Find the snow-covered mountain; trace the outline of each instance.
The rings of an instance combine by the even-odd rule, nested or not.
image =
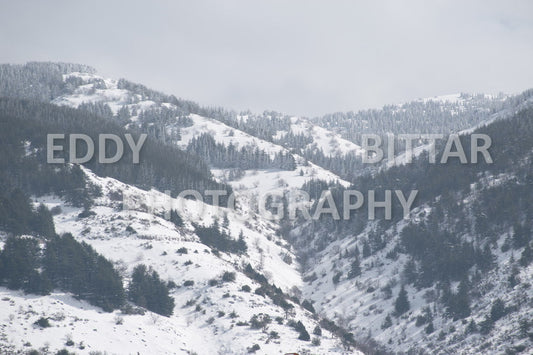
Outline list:
[[[2,289],[2,299],[5,304],[0,315],[7,323],[3,330],[3,349],[46,348],[53,352],[63,348],[68,338],[75,342],[75,353],[88,354],[94,351],[113,353],[203,354],[212,353],[236,354],[245,353],[256,344],[260,345],[259,353],[299,352],[330,353],[341,352],[342,347],[336,337],[326,330],[322,331],[318,345],[298,340],[299,333],[288,325],[288,319],[296,319],[302,322],[310,334],[319,325],[316,316],[297,305],[288,313],[265,296],[253,292],[262,285],[245,274],[243,266],[250,265],[287,293],[299,297],[302,284],[298,264],[290,246],[275,233],[274,226],[258,219],[255,215],[248,216],[245,223],[230,210],[224,210],[195,201],[179,201],[185,205],[184,226],[180,228],[156,214],[179,202],[156,190],[144,191],[110,178],[100,178],[86,170],[89,181],[102,189],[102,196],[96,200],[92,210],[95,214],[86,218],[77,218],[82,209],[68,206],[59,198],[48,196],[35,199],[35,203],[43,203],[51,208],[60,207],[62,212],[54,217],[57,233],[71,233],[92,246],[101,254],[114,262],[127,276],[136,264],[143,263],[158,271],[163,279],[172,281],[178,286],[170,293],[175,299],[176,305],[173,316],[165,317],[149,312],[143,315],[126,315],[118,311],[108,314],[85,302],[79,301],[66,294],[53,292],[50,296],[28,297],[20,293]],[[223,228],[236,238],[242,232],[249,247],[246,255],[238,256],[216,252],[198,240],[191,222],[211,225],[214,218],[223,218],[222,212],[227,216],[228,224]],[[271,322],[262,329],[251,329],[250,318],[259,314],[269,315]],[[43,329],[31,324],[40,317],[49,317],[52,327]],[[128,195],[129,209],[123,209],[113,197],[120,193]],[[234,280],[223,281],[224,273],[234,274]]]
[[[199,186],[231,187],[239,204],[236,210],[187,199],[163,193],[171,177],[154,177],[177,155],[158,153],[152,167],[140,173],[82,168],[86,190],[95,190],[90,207],[76,206],[64,191],[31,193],[32,204],[56,211],[53,220],[57,234],[69,233],[112,262],[128,286],[134,267],[142,263],[154,269],[169,286],[176,307],[169,318],[149,311],[136,315],[117,309],[110,313],[59,289],[41,297],[1,287],[1,308],[0,349],[9,354],[34,349],[50,354],[64,348],[82,354],[101,353],[266,354],[296,352],[300,354],[389,353],[525,353],[532,349],[531,263],[521,263],[531,241],[531,215],[525,205],[530,192],[531,148],[523,136],[514,150],[505,145],[515,134],[529,132],[531,117],[531,91],[518,96],[462,94],[416,100],[375,110],[333,114],[317,118],[293,117],[273,112],[258,114],[203,107],[125,80],[106,79],[87,66],[32,62],[25,66],[0,66],[0,95],[47,103],[35,109],[44,116],[80,115],[80,120],[98,118],[122,128],[144,133],[162,147],[180,148],[184,155],[178,158],[186,171],[205,160],[207,173],[198,167]],[[420,188],[424,194],[408,219],[367,221],[363,216],[352,221],[269,220],[258,211],[257,201],[268,193],[282,196],[299,189],[312,192],[315,185],[330,190],[336,197],[345,189]],[[499,165],[464,172],[454,167],[442,171],[423,162],[428,146],[416,141],[414,164],[406,166],[403,154],[376,167],[362,165],[361,134],[416,133],[468,134],[482,130],[494,134]],[[408,237],[426,233],[447,238],[441,249],[460,256],[452,262],[462,266],[448,280],[425,277],[431,263],[407,243]],[[222,251],[201,237],[201,228],[213,228],[233,241],[242,239],[247,247],[244,253]],[[44,153],[43,142],[35,131],[23,143],[26,158],[37,167]],[[461,285],[468,285],[468,315],[457,316],[449,300],[461,296]],[[6,117],[17,114],[28,101],[6,101],[2,107]],[[402,289],[407,292],[408,310],[398,314],[396,304]],[[527,243],[513,244],[518,228],[529,229]],[[516,195],[522,210],[510,208],[504,194]],[[491,317],[496,299],[504,306],[500,315]],[[180,224],[166,217],[173,209],[179,210]],[[174,186],[187,186],[188,178],[181,181],[178,167]],[[51,328],[33,324],[42,317],[49,320]],[[503,210],[500,214],[487,207],[489,200]],[[435,250],[418,240],[427,254]],[[35,123],[41,119],[39,113],[27,121]],[[497,122],[508,122],[506,132]],[[319,199],[312,194],[311,207]],[[153,187],[145,181],[158,181]]]

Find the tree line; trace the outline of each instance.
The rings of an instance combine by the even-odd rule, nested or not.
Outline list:
[[[204,133],[199,136],[192,139],[189,143],[187,150],[201,157],[210,165],[219,168],[258,169],[274,169],[293,170],[297,167],[293,156],[287,152],[277,152],[273,158],[266,152],[256,147],[243,147],[239,149],[231,143],[227,146],[216,142],[214,138],[210,134]]]

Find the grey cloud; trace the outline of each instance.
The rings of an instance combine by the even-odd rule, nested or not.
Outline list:
[[[88,2],[58,1],[2,1],[0,15],[0,62],[23,62],[33,60],[55,60],[85,63],[94,66],[105,75],[130,79],[160,90],[207,105],[219,105],[239,110],[250,109],[257,111],[272,109],[294,114],[317,115],[334,111],[354,110],[422,97],[461,92],[516,92],[533,86],[533,3],[529,1],[498,2],[494,1],[407,1],[249,1],[94,1]]]

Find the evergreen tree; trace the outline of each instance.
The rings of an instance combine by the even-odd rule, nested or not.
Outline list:
[[[13,289],[24,289],[30,291],[36,291],[40,292],[40,290],[35,290],[35,274],[40,264],[40,248],[37,239],[26,237],[17,237],[9,236],[6,241],[3,249],[0,254],[0,258],[2,266],[2,275],[0,275],[8,288]]]
[[[521,248],[528,244],[530,239],[531,239],[531,231],[526,227],[520,224],[516,224],[513,229],[514,229],[514,232],[512,236],[513,248],[517,249]]]
[[[520,281],[518,277],[519,271],[518,267],[515,264],[512,268],[511,273],[508,278],[507,280],[508,280],[510,288],[514,288],[516,285],[520,283]]]
[[[247,250],[247,245],[245,241],[243,232],[241,229],[237,242],[236,249],[240,251],[241,253],[245,253]]]
[[[462,318],[466,317],[470,315],[470,301],[469,294],[470,284],[468,280],[468,277],[465,277],[459,284],[458,289],[458,293],[457,295],[460,301],[457,303],[461,306],[459,307],[461,318]]]
[[[46,274],[42,273],[37,270],[33,270],[30,274],[26,285],[24,289],[25,292],[33,294],[46,295],[50,293],[53,289],[53,286],[51,282],[47,277]]]
[[[402,286],[398,296],[396,300],[395,301],[395,311],[397,316],[399,316],[403,314],[409,310],[410,308],[410,303],[408,299],[408,295],[403,285]]]
[[[92,304],[101,307],[106,311],[111,311],[119,307],[123,304],[125,296],[121,277],[110,262],[85,243],[78,243],[71,234],[64,234],[62,237],[56,236],[47,241],[43,261],[44,273],[54,286],[68,292],[74,293],[77,297],[88,300]]]
[[[371,251],[370,244],[369,245],[368,239],[365,239],[363,243],[362,255],[364,259],[370,256],[371,255]]]
[[[33,230],[38,234],[45,237],[52,237],[55,233],[55,228],[52,215],[48,209],[44,204],[40,204],[36,211],[34,218],[33,225]]]
[[[476,323],[473,318],[469,323],[467,327],[466,331],[468,334],[472,334],[476,332],[477,331],[477,327]]]
[[[525,247],[523,251],[519,260],[520,265],[524,267],[526,267],[530,264],[533,259],[533,252],[528,242]]]
[[[491,307],[490,314],[490,321],[495,322],[505,316],[507,312],[505,305],[505,303],[499,298],[497,298],[493,303]]]
[[[492,253],[489,243],[486,243],[482,251],[478,250],[476,252],[476,259],[477,257],[476,263],[479,267],[482,270],[487,271],[491,269],[495,264],[495,257]]]
[[[431,320],[425,328],[425,330],[426,334],[430,334],[434,332],[434,326],[432,321]]]
[[[219,229],[219,224],[218,220],[215,220],[213,226],[207,227],[200,226],[198,225],[194,225],[196,233],[200,239],[202,243],[223,252],[226,252],[240,254],[245,253],[247,249],[247,246],[242,233],[239,236],[238,240],[234,240],[227,234]]]
[[[468,281],[466,278],[461,281],[459,285],[457,294],[451,296],[450,300],[448,301],[448,305],[447,310],[452,316],[454,320],[461,319],[465,318],[469,316],[471,312],[470,307],[470,301],[468,293],[469,285]]]
[[[27,195],[22,192],[23,191],[15,187],[11,192],[4,195],[4,191],[0,191],[0,228],[17,235],[25,234],[31,232],[32,228],[32,223],[34,219],[34,215],[32,210],[30,201]]]
[[[156,313],[166,316],[170,316],[173,312],[174,306],[174,300],[169,294],[169,290],[167,284],[161,280],[157,272],[151,269],[147,269],[146,265],[140,264],[134,268],[131,281],[128,292],[128,298],[133,302],[138,305]]]
[[[360,252],[358,246],[356,245],[354,249],[354,256],[358,258],[360,257]]]
[[[171,208],[170,215],[170,221],[176,225],[178,227],[182,227],[183,225],[183,220],[176,210],[172,209]]]
[[[405,279],[405,281],[409,284],[414,284],[417,280],[418,274],[417,276],[416,264],[413,258],[410,258],[406,263],[403,270],[403,275]]]
[[[381,326],[381,329],[386,329],[392,326],[392,320],[390,316],[390,314],[388,314],[384,320]]]
[[[353,279],[353,278],[358,276],[361,275],[361,270],[360,263],[357,257],[356,257],[354,261],[352,262],[348,276],[349,279]]]
[[[441,291],[441,295],[440,299],[443,305],[448,305],[452,297],[451,287],[450,284],[449,280],[445,280],[439,283],[438,282],[438,287]]]

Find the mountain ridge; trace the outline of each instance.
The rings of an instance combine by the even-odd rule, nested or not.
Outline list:
[[[186,227],[176,227],[160,217],[162,204],[150,201],[148,192],[97,175],[83,167],[84,175],[104,191],[103,197],[95,197],[89,210],[97,215],[78,218],[83,209],[73,207],[59,196],[31,197],[37,203],[43,202],[51,209],[59,205],[64,212],[54,217],[58,232],[72,232],[112,260],[121,254],[128,269],[135,264],[137,255],[151,255],[145,259],[166,277],[168,240],[148,231],[163,225],[164,235],[190,235],[175,242],[212,250],[193,264],[229,262],[227,271],[237,274],[237,283],[220,284],[220,274],[201,266],[192,286],[172,291],[179,303],[187,303],[189,295],[207,290],[217,302],[209,301],[192,323],[208,328],[226,341],[210,343],[214,352],[229,353],[251,351],[253,346],[219,334],[219,326],[232,335],[237,321],[226,320],[227,308],[221,317],[210,311],[230,299],[244,301],[238,287],[252,276],[242,264],[248,259],[254,269],[261,269],[271,286],[254,283],[257,288],[247,301],[263,303],[266,313],[279,314],[285,324],[263,326],[263,331],[238,332],[259,344],[258,353],[268,353],[278,346],[288,347],[298,340],[301,353],[346,352],[355,345],[365,353],[445,353],[450,350],[462,352],[522,352],[531,348],[530,323],[531,308],[527,285],[531,283],[531,265],[526,259],[531,237],[531,218],[528,207],[531,152],[526,142],[531,120],[531,90],[515,96],[480,96],[464,94],[452,100],[420,100],[357,113],[335,114],[309,119],[268,112],[259,115],[208,108],[122,80],[105,79],[93,73],[63,73],[78,67],[53,63],[51,74],[39,79],[39,70],[47,71],[46,64],[31,64],[29,68],[10,69],[0,65],[1,94],[9,93],[76,108],[72,112],[88,112],[123,127],[146,133],[157,143],[189,150],[191,140],[208,134],[215,141],[204,154],[222,157],[210,163],[219,164],[227,158],[232,145],[247,163],[236,168],[209,166],[217,184],[230,186],[240,202],[237,212],[248,215],[248,222],[237,222],[234,212],[206,205],[212,212],[207,220],[182,214]],[[415,206],[409,223],[399,219],[368,222],[360,212],[353,221],[338,222],[325,218],[318,221],[265,221],[255,206],[260,195],[275,192],[283,196],[296,189],[312,190],[315,186],[330,190],[337,198],[347,188],[424,187],[423,200]],[[456,165],[430,168],[421,142],[414,142],[421,154],[410,166],[362,165],[360,139],[362,133],[403,133],[415,127],[414,133],[460,133],[468,147],[467,135],[475,130],[497,137],[495,165],[460,170]],[[243,229],[248,250],[246,257],[218,251],[199,237],[199,228],[212,226],[236,240]],[[136,216],[128,227],[121,220],[124,213],[112,198],[115,191],[135,191],[139,203],[132,212]],[[280,152],[291,156],[294,162],[279,169],[253,167],[264,165],[264,154],[273,157]],[[296,339],[303,334],[296,321],[301,320],[309,333],[318,322],[325,336],[314,335],[313,345]],[[395,299],[404,289],[410,308],[402,314],[396,314]],[[456,263],[459,271],[446,268],[452,280],[439,279],[433,270]],[[466,296],[470,314],[465,317],[464,298],[462,314],[451,300]],[[503,305],[502,315],[493,319],[489,310],[498,298]],[[525,227],[525,244],[515,245],[511,242],[521,226]],[[500,215],[485,202],[503,205],[507,212]],[[38,83],[38,90],[22,91],[25,81]],[[183,341],[184,351],[200,350],[201,346]],[[288,317],[283,307],[291,303],[297,315]],[[27,305],[21,296],[2,290],[7,296]],[[249,315],[238,322],[252,322],[250,308],[240,309]],[[504,198],[506,193],[514,195],[517,208]],[[229,288],[230,298],[215,290],[220,287]],[[130,245],[138,254],[127,253],[121,246]],[[310,306],[326,319],[321,320],[306,308]],[[199,311],[180,311],[180,316],[189,317]],[[458,256],[452,264],[445,259],[454,254]],[[311,207],[316,206],[318,198],[312,194]],[[152,191],[161,199],[170,199],[160,192]],[[429,255],[435,255],[441,264],[434,264]],[[14,318],[23,323],[24,312]],[[173,279],[192,282],[174,274]],[[282,336],[278,341],[268,330]],[[206,159],[196,152],[193,159]],[[424,173],[434,180],[424,182]],[[426,237],[438,247],[425,243]],[[511,276],[516,284],[509,288]],[[30,152],[37,147],[29,142]],[[439,155],[443,147],[437,144]]]

